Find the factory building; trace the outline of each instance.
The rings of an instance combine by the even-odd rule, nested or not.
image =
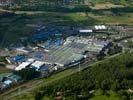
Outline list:
[[[80,29],[79,32],[81,35],[89,35],[93,33],[93,30],[91,29]]]
[[[108,30],[107,26],[103,25],[95,25],[93,31],[95,32],[99,32],[97,33],[102,32],[106,32]]]
[[[96,25],[93,27],[89,27],[89,29],[80,29],[79,32],[81,35],[91,35],[92,33],[96,33],[99,32],[97,33],[102,32],[106,32],[108,28],[106,27],[108,26],[102,25]]]
[[[15,55],[17,56],[10,57],[6,57],[7,62],[11,64],[20,64],[28,59],[26,57],[25,55]]]
[[[21,70],[27,67],[35,68],[36,70],[46,74],[47,73],[51,72],[55,70],[62,69],[64,69],[71,66],[76,65],[80,63],[90,55],[89,53],[96,54],[104,50],[102,49],[108,46],[107,45],[109,44],[109,41],[98,40],[98,39],[88,37],[76,36],[71,36],[67,38],[65,39],[67,40],[62,40],[58,39],[53,42],[55,43],[49,43],[45,44],[45,46],[40,44],[43,48],[39,48],[33,52],[31,52],[27,55],[27,59],[23,61],[25,62],[19,63],[21,64],[14,69],[17,71]],[[91,32],[93,31],[87,30],[80,30],[80,32]],[[45,47],[46,45],[50,48],[47,48],[48,52],[45,51],[46,48]],[[101,27],[103,28],[99,27],[101,29],[105,29],[105,27],[103,26]],[[17,57],[19,61],[21,59],[19,58],[24,58],[22,57]],[[98,29],[97,26],[96,28]]]
[[[24,62],[17,67],[14,69],[17,71],[21,70],[27,67],[32,63],[30,62]]]
[[[5,89],[11,86],[22,79],[21,77],[12,73],[8,73],[6,74],[1,74],[0,77],[0,92]]]
[[[95,30],[106,30],[108,28],[104,25],[95,25],[94,28],[95,26]]]
[[[31,67],[36,69],[37,70],[38,70],[46,63],[42,61],[35,61],[35,62],[31,64]]]

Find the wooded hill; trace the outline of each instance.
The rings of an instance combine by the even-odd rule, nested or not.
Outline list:
[[[46,96],[51,98],[55,98],[54,97],[57,92],[61,92],[64,97],[66,98],[71,97],[71,100],[87,100],[93,96],[93,95],[88,93],[91,91],[100,89],[104,91],[103,93],[108,90],[116,91],[125,90],[130,89],[128,88],[133,88],[133,53],[125,53],[116,57],[105,60],[104,61],[93,66],[91,66],[87,69],[84,70],[64,79],[54,83],[52,83],[46,86],[43,86],[38,89],[34,92],[36,100],[40,100],[44,97]],[[127,99],[128,97],[129,99],[127,100],[131,100],[128,94],[125,94]],[[122,95],[124,95],[123,93]],[[80,98],[79,96],[80,94]]]

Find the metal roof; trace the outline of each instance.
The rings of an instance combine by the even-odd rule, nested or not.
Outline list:
[[[79,30],[80,33],[88,33],[93,32],[93,30]]]
[[[13,84],[12,83],[12,81],[11,80],[7,80],[3,82],[7,85]]]
[[[41,61],[36,61],[30,65],[32,65],[32,66],[38,69],[46,63]]]
[[[14,69],[17,71],[21,70],[25,68],[31,64],[31,62],[24,62],[17,67]]]

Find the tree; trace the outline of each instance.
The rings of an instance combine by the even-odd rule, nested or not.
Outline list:
[[[120,83],[119,85],[118,81],[117,81],[113,83],[111,87],[113,91],[116,91],[120,89]]]
[[[19,71],[15,71],[14,74],[16,74],[20,76],[25,80],[30,80],[34,78],[39,76],[40,74],[41,73],[32,68],[26,68],[24,69],[23,69]]]

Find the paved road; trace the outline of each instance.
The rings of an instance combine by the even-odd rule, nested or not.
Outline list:
[[[55,78],[51,80],[46,81],[42,79],[39,80],[33,84],[32,83],[30,87],[27,87],[25,88],[23,87],[27,85],[22,85],[17,87],[10,91],[4,94],[3,94],[0,96],[1,100],[9,100],[14,97],[25,94],[25,93],[30,92],[35,89],[42,85],[42,84],[45,85],[46,85],[55,81],[62,79],[75,73],[79,72],[79,68],[77,67],[73,68],[67,70],[72,70],[72,71],[66,74],[59,77]],[[103,61],[98,61],[94,63],[92,63],[88,66],[89,65],[85,66],[87,63],[87,62],[82,65],[83,66],[85,67],[81,67],[80,71],[81,70],[83,70],[89,67],[90,66],[92,66],[98,63],[102,62]],[[106,58],[107,59],[112,58],[121,54],[117,54]],[[66,71],[65,69],[64,73]]]

